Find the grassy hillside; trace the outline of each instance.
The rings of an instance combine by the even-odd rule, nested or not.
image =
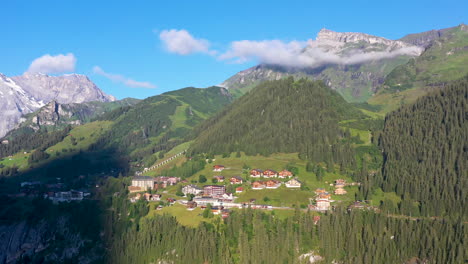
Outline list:
[[[387,76],[383,85],[375,96],[369,99],[369,103],[379,105],[384,105],[383,111],[388,112],[395,109],[404,104],[412,103],[419,97],[436,88],[444,87],[448,84],[465,76],[468,72],[468,26],[463,25],[445,31],[443,37],[433,41],[431,45],[418,57],[410,60],[407,64],[397,67]]]
[[[186,88],[179,90],[148,98],[131,108],[121,108],[102,116],[100,120],[111,120],[115,123],[106,136],[104,144],[108,146],[114,146],[123,152],[129,154],[132,161],[141,161],[145,165],[151,165],[159,158],[163,158],[164,153],[183,142],[192,131],[193,127],[209,117],[231,102],[232,98],[228,91],[223,88],[217,87],[211,87],[206,89],[192,88]]]
[[[243,151],[250,155],[261,154],[265,156],[279,152],[284,152],[288,153],[299,152],[301,157],[314,161],[326,161],[330,163],[349,163],[347,152],[351,150],[347,144],[352,141],[349,134],[345,133],[339,126],[339,121],[352,119],[357,120],[367,117],[362,112],[344,100],[339,94],[325,86],[321,81],[311,81],[304,79],[296,81],[291,77],[277,81],[268,81],[259,85],[249,93],[240,98],[220,113],[202,125],[198,129],[199,135],[192,145],[191,153],[212,153],[217,154]]]
[[[80,151],[86,151],[88,147],[104,134],[111,126],[113,122],[107,121],[97,121],[73,128],[58,142],[48,147],[42,146],[36,149],[44,149],[44,152],[48,154],[49,158],[37,162],[33,165],[36,167],[48,162],[57,158],[62,158],[65,156],[71,156]],[[9,157],[6,157],[0,160],[0,164],[6,167],[17,167],[20,171],[24,171],[30,168],[31,164],[27,161],[34,150],[24,152],[20,152]]]

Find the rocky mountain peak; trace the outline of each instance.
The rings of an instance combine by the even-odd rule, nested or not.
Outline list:
[[[74,74],[70,74],[58,76],[50,76],[45,74],[35,73],[26,73],[22,75],[13,77],[11,78],[29,93],[33,95],[34,97],[43,99],[45,102],[49,102],[53,100],[63,104],[72,103],[79,103],[91,101],[97,101],[104,102],[115,101],[114,97],[106,94],[101,90],[85,75]]]
[[[370,44],[382,44],[386,46],[393,46],[396,44],[399,46],[406,46],[405,43],[398,41],[391,40],[381,37],[371,35],[363,33],[353,32],[337,32],[324,28],[318,32],[316,40],[318,43],[325,42],[351,43],[357,43],[362,42]]]
[[[33,112],[50,102],[46,110],[45,119],[55,120],[59,116],[67,113],[60,113],[60,104],[81,103],[94,101],[105,102],[115,101],[114,97],[106,94],[101,90],[85,75],[74,74],[70,74],[59,76],[50,76],[46,74],[38,73],[24,73],[22,76],[8,77],[0,73],[0,137],[4,136],[7,132],[17,126],[20,122],[24,121],[23,115]]]

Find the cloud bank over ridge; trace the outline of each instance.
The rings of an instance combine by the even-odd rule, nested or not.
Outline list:
[[[162,31],[160,37],[168,51],[181,55],[187,55],[195,53],[205,53],[214,56],[220,61],[240,64],[253,61],[264,64],[270,64],[288,67],[311,68],[327,64],[349,65],[390,58],[402,55],[417,56],[422,52],[421,48],[400,42],[362,34],[366,36],[372,37],[373,41],[377,39],[387,43],[395,43],[393,47],[380,50],[373,50],[369,51],[356,49],[346,53],[339,52],[339,47],[345,46],[343,42],[324,40],[291,41],[287,42],[280,40],[243,40],[230,42],[226,51],[222,52],[210,50],[210,44],[207,40],[194,38],[188,31],[172,29]],[[338,50],[326,48],[329,44],[338,46]],[[348,33],[337,33],[342,35]]]

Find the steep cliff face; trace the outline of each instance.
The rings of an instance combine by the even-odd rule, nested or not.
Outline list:
[[[2,137],[21,122],[25,120],[22,116],[35,111],[52,101],[62,104],[79,103],[95,101],[102,102],[107,102],[116,101],[113,96],[107,95],[103,92],[90,80],[86,76],[77,74],[58,76],[50,76],[42,74],[36,74],[26,73],[23,75],[10,78],[0,73],[0,137]]]
[[[373,95],[378,87],[383,83],[385,76],[398,66],[406,63],[411,58],[417,56],[422,52],[422,48],[402,41],[391,40],[362,33],[346,32],[336,32],[323,28],[318,34],[315,41],[309,41],[303,52],[304,57],[318,62],[313,66],[307,67],[287,67],[280,65],[274,65],[262,64],[238,73],[220,85],[233,90],[239,89],[240,93],[244,93],[260,82],[267,80],[277,80],[287,76],[303,77],[325,81],[331,88],[339,92],[347,101],[356,102],[365,101]]]
[[[92,249],[85,251],[82,249],[92,242],[84,238],[78,233],[68,228],[68,222],[67,218],[61,217],[53,221],[43,221],[34,225],[29,224],[25,221],[7,225],[0,225],[0,263],[7,263],[5,264],[15,263],[19,260],[25,261],[24,263],[41,260],[46,263],[51,262],[55,262],[62,263],[72,259],[78,260],[79,263],[90,263],[102,257],[98,253],[96,249]]]
[[[61,118],[69,118],[72,116],[72,112],[64,111],[63,107],[55,101],[52,101],[44,107],[32,119],[33,124],[38,126],[38,127],[42,126],[51,125],[56,125]],[[80,124],[79,119],[77,122],[72,124]]]

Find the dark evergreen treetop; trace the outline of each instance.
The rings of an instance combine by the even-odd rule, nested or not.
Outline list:
[[[304,79],[295,81],[292,77],[276,81],[267,81],[259,85],[249,93],[239,99],[213,118],[202,124],[198,129],[199,136],[193,145],[191,151],[195,153],[213,153],[217,154],[238,151],[244,151],[248,154],[261,154],[266,155],[277,152],[297,152],[302,153],[303,157],[313,160],[319,160],[326,157],[344,136],[338,125],[339,120],[358,119],[364,116],[360,111],[346,101],[336,92],[330,89],[321,81],[312,81]]]
[[[468,77],[465,78],[447,87],[422,98],[411,105],[404,106],[387,116],[380,143],[383,150],[384,158],[383,174],[384,178],[383,187],[385,191],[395,191],[405,199],[418,202],[422,213],[426,215],[433,215],[438,216],[446,214],[467,215],[466,203],[468,194]]]

